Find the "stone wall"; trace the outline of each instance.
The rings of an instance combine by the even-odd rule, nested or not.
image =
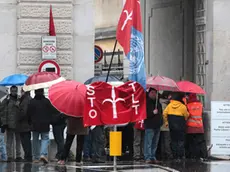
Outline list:
[[[230,78],[230,67],[229,69],[230,61],[230,20],[228,16],[230,15],[230,1],[226,0],[213,0],[213,58],[211,62],[212,68],[213,68],[212,75],[212,87],[213,85],[212,95],[211,99],[217,101],[229,101],[230,93],[230,86],[229,82]]]
[[[57,62],[61,68],[61,74],[68,79],[74,79],[78,81],[83,82],[94,75],[94,7],[93,0],[16,0],[0,0],[0,21],[2,25],[0,29],[0,43],[1,47],[0,56],[1,60],[0,67],[0,79],[8,75],[16,73],[23,73],[28,75],[38,71],[38,66],[42,60],[41,57],[41,37],[47,35],[48,35],[49,19],[49,13],[50,3],[53,7],[53,13],[57,36]]]
[[[53,6],[53,13],[57,36],[57,61],[61,67],[61,74],[65,77],[69,79],[73,79],[73,56],[72,52],[73,48],[73,5],[71,0],[64,0],[54,1],[57,3],[53,3],[51,0],[49,4],[47,1],[40,1],[39,4],[37,0],[20,0],[18,4],[17,19],[18,30],[17,39],[17,49],[18,47],[17,55],[18,53],[17,63],[19,72],[24,73],[28,75],[36,71],[37,71],[39,63],[42,61],[41,56],[41,36],[47,35],[49,30],[49,14],[50,4],[52,3]]]

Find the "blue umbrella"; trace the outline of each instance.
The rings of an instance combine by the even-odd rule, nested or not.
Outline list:
[[[21,74],[13,74],[15,75],[11,75],[5,78],[1,81],[0,82],[0,86],[14,86],[12,85],[19,86],[24,85],[25,81],[27,80],[28,76]]]
[[[105,83],[107,75],[99,75],[101,76],[96,76],[89,79],[85,82],[85,85],[91,84],[91,83],[99,81],[104,81]],[[115,76],[109,76],[108,78],[108,82],[117,82],[115,81],[120,82],[121,82],[121,80]]]

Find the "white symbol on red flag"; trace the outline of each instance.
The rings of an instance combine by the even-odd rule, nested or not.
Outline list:
[[[103,82],[96,82],[88,86],[87,87],[87,94],[85,106],[84,119],[84,127],[90,126],[97,125],[114,125],[140,121],[146,118],[146,99],[145,92],[143,88],[139,83],[130,81],[118,87],[111,86],[110,84]],[[112,96],[108,98],[108,95]]]
[[[126,18],[124,22],[122,27],[121,28],[122,32],[130,19],[131,21],[132,19],[133,11],[130,12],[130,13],[126,10],[124,10],[125,15],[126,13]]]
[[[115,87],[113,85],[111,93],[111,98],[113,99],[105,99],[102,104],[104,104],[106,102],[110,102],[112,105],[113,113],[113,117],[114,119],[118,118],[117,113],[117,108],[116,103],[120,101],[126,102],[125,101],[125,100],[121,98],[118,98],[116,99]]]

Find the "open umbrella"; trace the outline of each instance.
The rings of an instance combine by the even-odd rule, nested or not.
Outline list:
[[[178,86],[180,91],[188,93],[202,94],[206,94],[206,93],[201,87],[194,83],[189,81],[181,81],[177,82],[177,84]]]
[[[51,72],[39,72],[30,76],[26,81],[24,87],[23,85],[23,90],[26,91],[30,91],[44,88],[48,88],[53,85],[66,80],[64,79],[66,78],[61,77],[55,73]]]
[[[48,95],[49,99],[54,107],[61,112],[69,116],[77,117],[81,117],[83,116],[86,93],[87,89],[85,85],[75,81],[64,81],[50,87],[48,93]]]
[[[107,75],[99,75],[101,76],[96,76],[89,79],[83,84],[87,84],[86,85],[93,83],[94,82],[100,81],[104,81],[105,83]],[[108,82],[112,82],[117,81],[121,82],[121,80],[115,76],[109,76],[108,78]]]
[[[13,74],[15,75],[11,75],[9,76],[4,78],[0,83],[1,86],[13,86],[11,85],[19,86],[24,85],[25,82],[28,78],[28,76],[21,74]]]
[[[171,79],[164,76],[155,76],[147,78],[147,88],[151,88],[149,87],[156,89],[158,91],[179,91],[179,89],[175,81]],[[156,101],[155,108],[157,108],[157,102],[159,101]],[[158,92],[157,95],[156,99],[158,100]]]
[[[151,87],[159,91],[179,91],[179,89],[175,81],[171,79],[164,76],[155,76],[147,78],[147,88],[150,88]]]

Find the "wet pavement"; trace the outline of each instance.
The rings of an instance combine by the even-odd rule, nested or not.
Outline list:
[[[230,172],[230,161],[214,161],[210,162],[192,161],[188,161],[178,162],[170,161],[162,163],[161,165],[146,165],[143,163],[121,162],[119,162],[118,167],[118,171],[123,172]],[[113,171],[112,163],[100,164],[84,164],[81,166],[77,166],[73,163],[69,163],[65,166],[59,166],[54,163],[50,163],[46,165],[42,164],[22,163],[0,163],[0,172],[98,172]]]

